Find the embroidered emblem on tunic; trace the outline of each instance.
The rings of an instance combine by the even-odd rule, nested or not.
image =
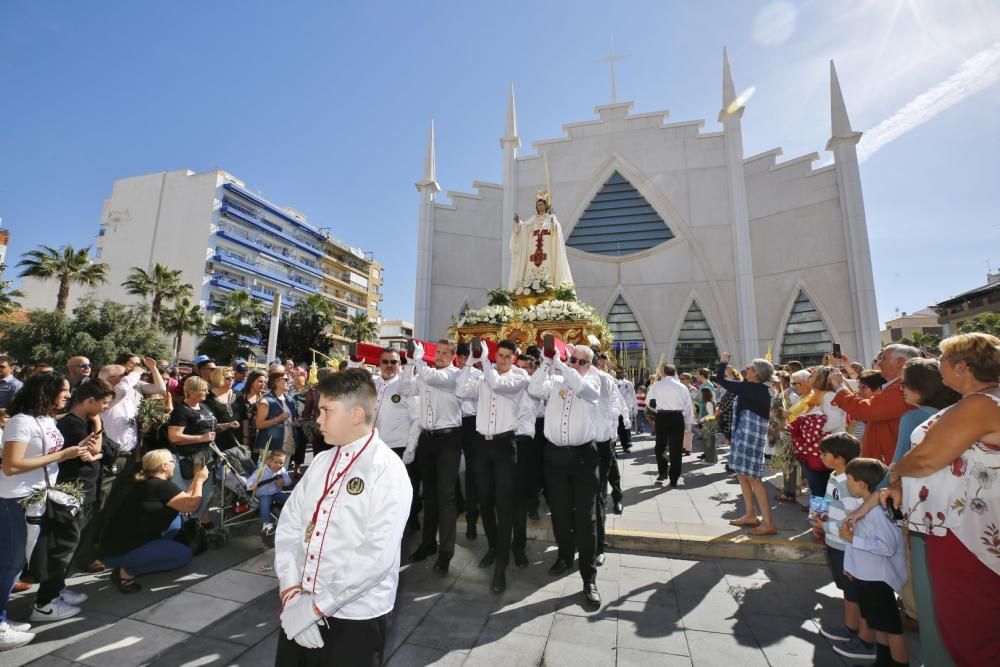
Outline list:
[[[363,480],[359,477],[354,477],[348,481],[346,486],[347,490],[350,495],[358,495],[363,492],[365,485]]]
[[[391,402],[394,403],[399,403],[401,400],[401,396],[398,394],[393,394],[391,397]]]

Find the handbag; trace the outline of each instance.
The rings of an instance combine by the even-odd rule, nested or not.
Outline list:
[[[65,524],[72,523],[80,512],[81,504],[75,497],[57,488],[52,484],[48,471],[48,465],[42,466],[45,482],[45,487],[40,494],[34,494],[25,500],[25,514],[26,522],[32,525],[41,525],[49,520]],[[36,416],[35,420],[41,435],[43,456],[47,449],[45,431]]]
[[[183,521],[180,529],[175,537],[176,541],[189,547],[194,555],[198,555],[207,550],[208,546],[207,536],[205,528],[199,519],[190,517]]]
[[[181,475],[185,480],[192,480],[194,476],[194,462],[191,457],[178,455],[178,463]]]

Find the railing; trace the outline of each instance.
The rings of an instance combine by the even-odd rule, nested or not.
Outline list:
[[[318,256],[323,256],[323,249],[318,245],[287,233],[265,219],[259,213],[255,214],[252,210],[225,198],[220,209],[221,214],[228,215],[252,224],[277,237],[294,244]]]
[[[275,246],[267,241],[252,235],[234,226],[223,223],[219,225],[218,234],[243,245],[249,245],[280,262],[290,264],[321,279],[325,275],[320,268],[304,263],[291,255],[287,249]]]
[[[210,284],[229,290],[240,290],[248,292],[266,301],[273,303],[275,291],[271,289],[258,285],[254,285],[239,281],[233,277],[222,274],[212,274]],[[296,304],[296,300],[282,295],[282,307],[292,307]]]

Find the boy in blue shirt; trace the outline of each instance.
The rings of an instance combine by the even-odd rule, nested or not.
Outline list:
[[[877,656],[876,665],[908,665],[908,650],[903,634],[901,617],[895,595],[902,589],[907,577],[903,539],[900,527],[882,511],[872,511],[855,522],[853,530],[842,522],[839,535],[847,542],[844,562],[845,574],[860,583],[860,610],[862,616],[875,635]],[[880,461],[868,458],[856,458],[846,466],[848,489],[852,495],[865,501],[875,493],[888,468]]]
[[[283,504],[289,496],[289,491],[292,485],[292,480],[284,466],[286,453],[280,449],[269,451],[267,458],[256,471],[249,474],[245,480],[248,490],[255,493],[259,503],[259,513],[262,525],[262,538],[267,542],[273,537],[275,526],[271,513],[272,505],[277,504]]]
[[[844,432],[827,435],[820,443],[821,460],[832,472],[827,484],[825,498],[827,508],[824,516],[810,516],[814,534],[825,537],[827,557],[835,585],[844,593],[844,620],[842,624],[821,623],[820,633],[835,642],[835,649],[838,654],[858,659],[876,659],[874,636],[865,623],[860,611],[860,583],[845,576],[844,570],[844,558],[846,543],[840,536],[840,525],[849,513],[861,505],[860,500],[852,496],[847,486],[846,466],[860,455],[861,446],[856,437]]]

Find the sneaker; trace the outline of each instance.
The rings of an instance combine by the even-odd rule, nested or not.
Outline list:
[[[876,648],[874,644],[867,645],[857,636],[853,636],[850,640],[843,642],[836,642],[831,645],[835,652],[844,657],[867,660],[876,660]]]
[[[831,640],[845,642],[850,640],[856,633],[851,631],[847,626],[841,623],[833,624],[821,623],[819,631],[821,635]]]
[[[35,635],[32,633],[15,630],[8,622],[0,623],[0,651],[15,649],[28,643],[34,639]]]
[[[12,621],[8,619],[6,622],[9,627],[13,630],[19,632],[29,632],[32,626],[28,623]]]
[[[29,620],[33,622],[44,622],[60,620],[77,615],[82,609],[68,604],[60,598],[56,598],[46,605],[41,607],[34,605]]]
[[[88,600],[88,594],[73,591],[65,587],[60,593],[60,598],[66,603],[72,606],[79,606]]]

